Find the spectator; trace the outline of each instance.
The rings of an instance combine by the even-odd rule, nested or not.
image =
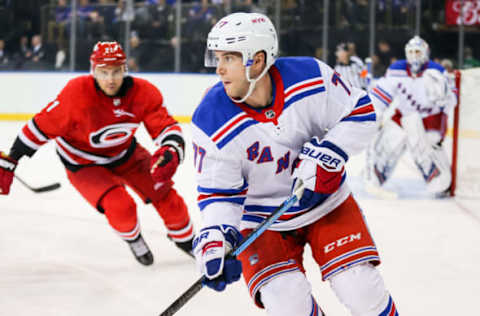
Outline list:
[[[58,47],[66,47],[65,38],[65,28],[66,24],[70,21],[71,15],[71,8],[67,4],[67,0],[58,0],[57,6],[55,10],[55,21],[48,21],[48,36],[47,41],[51,43],[55,41]]]
[[[454,72],[453,62],[449,59],[447,58],[440,60],[440,63],[445,69],[448,73],[450,73]]]
[[[34,70],[42,69],[42,70],[47,68],[47,56],[45,48],[43,44],[41,35],[37,34],[32,37],[31,42],[31,46],[32,48],[30,57],[24,65],[25,69],[36,69]]]
[[[380,77],[384,75],[387,69],[396,59],[392,51],[389,43],[385,40],[380,40],[377,46],[377,50],[376,55],[372,56],[372,60],[373,76],[376,78]]]
[[[14,57],[15,68],[18,69],[22,68],[25,62],[30,59],[32,55],[32,51],[31,50],[28,43],[28,37],[25,35],[20,36],[19,45],[17,52],[15,52]]]
[[[95,9],[90,3],[89,0],[80,0],[76,13],[77,16],[76,21],[76,26],[77,34],[81,37],[87,37],[89,40],[93,37],[100,37],[104,31],[103,20],[99,13]],[[71,25],[71,19],[69,19],[66,25],[66,30],[70,35]]]
[[[127,62],[128,70],[132,72],[139,72],[140,70],[139,62],[142,53],[141,42],[137,32],[133,31],[130,38],[130,53]]]
[[[159,39],[157,38],[166,39],[171,37],[169,33],[169,20],[173,18],[172,6],[167,3],[166,0],[158,0],[158,4],[153,4],[149,6],[149,11],[150,21],[148,26],[143,28],[140,33],[142,38],[152,38]]]
[[[0,39],[0,67],[5,66],[8,64],[9,60],[8,56],[5,50],[5,41],[2,39]]]
[[[473,56],[473,51],[471,47],[467,46],[465,46],[464,51],[464,63],[462,68],[465,69],[471,68],[480,67],[480,61]]]
[[[362,89],[366,90],[366,68],[364,64],[358,57],[352,58],[351,54],[347,47],[347,43],[340,43],[337,47],[336,53],[337,61],[335,67],[335,71],[339,73],[342,79],[349,81],[352,86]]]
[[[128,21],[132,21],[134,20],[135,12],[127,7],[126,0],[118,0],[118,2],[114,12],[114,16],[115,16],[113,21],[114,31],[114,37],[117,38],[122,38],[126,35],[122,32],[124,32],[125,28],[125,23]]]
[[[348,54],[349,52],[350,58],[350,59],[359,64],[364,64],[362,59],[358,56],[356,49],[356,44],[353,42],[348,42],[346,43]]]
[[[408,0],[393,0],[392,12],[392,16],[393,20],[392,23],[394,27],[401,27],[408,28],[407,20],[408,16],[409,8],[410,6],[412,10],[415,10],[415,6],[414,1]]]
[[[367,27],[368,23],[368,0],[344,0],[343,7],[344,7],[342,20],[340,21],[340,25],[345,26],[350,26],[354,28],[359,30],[363,30]]]
[[[96,9],[98,13],[104,27],[104,32],[103,36],[109,39],[115,38],[113,26],[113,22],[115,18],[116,1],[112,0],[99,0],[99,4]]]
[[[39,62],[44,60],[46,55],[45,50],[42,43],[42,39],[41,35],[38,34],[33,36],[31,40],[32,52],[32,56],[31,60],[34,62]]]
[[[231,2],[231,8],[233,12],[241,11],[244,12],[251,12],[252,10],[252,0],[234,0],[232,1]],[[290,9],[294,6],[296,7],[297,5],[295,0],[287,0],[282,4],[282,8],[285,9]],[[212,0],[213,5],[214,4],[221,4],[229,1],[224,1]]]

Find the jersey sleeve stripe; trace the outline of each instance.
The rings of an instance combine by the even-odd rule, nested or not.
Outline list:
[[[356,116],[354,115],[362,114],[366,114],[375,113],[375,111],[373,106],[371,103],[364,106],[357,108],[350,113],[347,117]]]
[[[221,149],[244,130],[250,126],[257,124],[258,122],[252,119],[248,119],[240,125],[238,126],[232,131],[228,134],[224,135],[224,137],[220,140],[216,142],[216,144],[217,148]]]
[[[18,138],[28,147],[36,151],[37,150],[39,149],[42,144],[38,144],[31,140],[32,139],[28,137],[26,133],[27,133],[31,135],[28,130],[24,129],[22,129],[18,135]]]
[[[243,205],[244,201],[245,201],[246,197],[210,197],[208,198],[202,199],[204,200],[197,202],[201,212],[208,205],[217,202],[225,202]]]
[[[178,135],[178,136],[183,138],[183,135],[181,127],[177,124],[175,124],[165,128],[160,134],[160,135],[155,138],[154,143],[161,146],[163,139],[171,135]]]
[[[380,100],[387,105],[388,105],[392,102],[392,98],[385,94],[383,90],[382,90],[377,86],[372,89],[372,94],[378,98]]]
[[[230,129],[235,128],[236,125],[241,123],[243,121],[249,119],[248,115],[243,113],[236,116],[231,120],[225,124],[226,126],[219,129],[216,133],[212,135],[212,141],[216,142],[218,140],[226,133],[230,130]]]
[[[389,100],[393,99],[392,95],[387,92],[386,90],[381,87],[382,86],[377,85],[376,88],[384,95],[389,99],[391,99]]]
[[[287,99],[285,99],[285,105],[284,107],[286,108],[292,104],[304,98],[315,94],[320,93],[325,91],[325,87],[323,86],[319,86],[321,87],[316,87],[303,90],[299,93],[293,95]]]
[[[348,154],[342,149],[333,143],[327,140],[323,140],[320,144],[319,146],[322,147],[328,148],[338,154],[347,162],[349,158]]]
[[[210,188],[199,186],[197,186],[197,190],[199,193],[212,194],[229,194],[229,195],[242,193],[242,192],[246,190],[249,184],[245,181],[241,187],[237,189],[228,189],[214,188]]]
[[[364,96],[358,100],[358,101],[354,108],[358,108],[368,104],[371,103],[371,100],[369,96],[367,95]]]
[[[292,97],[296,94],[300,93],[304,90],[308,90],[313,89],[319,87],[323,87],[324,85],[324,81],[323,79],[315,78],[316,79],[312,79],[301,82],[292,86],[291,86],[285,90],[285,100],[288,100],[288,98]]]
[[[376,115],[374,112],[373,114],[361,115],[359,115],[351,117],[346,117],[340,121],[352,121],[359,122],[372,121],[376,121]]]
[[[30,130],[35,136],[39,141],[44,143],[48,141],[48,139],[38,127],[33,119],[30,119],[27,123],[27,125]]]
[[[61,137],[56,138],[57,149],[62,157],[73,164],[77,165],[80,164],[90,164],[92,163],[102,165],[111,163],[122,158],[128,151],[128,149],[123,150],[118,154],[114,156],[110,157],[104,157],[96,155],[86,152],[74,147],[67,142]]]

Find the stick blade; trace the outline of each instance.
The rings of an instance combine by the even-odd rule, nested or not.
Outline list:
[[[32,188],[33,191],[37,193],[49,192],[57,189],[61,187],[61,184],[59,183],[55,183],[53,184],[41,187],[36,188]]]

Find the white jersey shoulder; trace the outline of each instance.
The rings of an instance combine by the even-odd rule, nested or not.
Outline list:
[[[363,149],[375,130],[375,114],[369,98],[363,91],[346,85],[329,66],[313,58],[279,58],[269,72],[274,88],[274,99],[271,105],[261,110],[254,109],[245,104],[234,103],[226,94],[221,83],[216,84],[205,96],[193,115],[192,130],[199,196],[198,201],[206,225],[225,223],[245,227],[254,227],[280,205],[289,195],[292,183],[291,167],[303,144],[313,136],[317,136],[347,157]],[[297,204],[271,227],[277,230],[288,230],[303,226],[319,218],[344,201],[350,192],[345,182],[338,192],[331,195],[318,207],[313,210],[301,209]]]
[[[402,114],[407,114],[413,112],[419,112],[422,118],[439,113],[450,107],[455,98],[453,89],[455,87],[450,87],[446,98],[444,104],[433,102],[427,97],[427,82],[423,76],[425,70],[433,71],[437,71],[446,77],[444,68],[437,63],[430,61],[424,64],[419,73],[415,75],[410,72],[410,69],[406,60],[399,60],[390,66],[385,76],[377,81],[371,90],[372,100],[377,109],[382,110],[389,106],[393,103]]]

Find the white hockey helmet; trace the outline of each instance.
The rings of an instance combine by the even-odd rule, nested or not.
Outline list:
[[[407,61],[410,66],[411,70],[416,74],[426,62],[428,62],[430,53],[429,46],[423,39],[417,35],[413,37],[413,38],[409,40],[405,47],[405,52]]]
[[[278,51],[278,37],[274,25],[268,17],[262,14],[256,13],[246,13],[241,12],[228,15],[217,22],[208,34],[205,56],[205,67],[217,67],[217,62],[215,55],[215,51],[228,51],[241,53],[243,62],[246,67],[246,78],[250,83],[250,87],[246,96],[240,100],[234,100],[237,102],[243,102],[252,92],[256,82],[263,76],[274,63],[277,57]],[[255,54],[262,51],[266,54],[266,66],[262,73],[255,79],[250,78],[250,66],[252,65]]]

